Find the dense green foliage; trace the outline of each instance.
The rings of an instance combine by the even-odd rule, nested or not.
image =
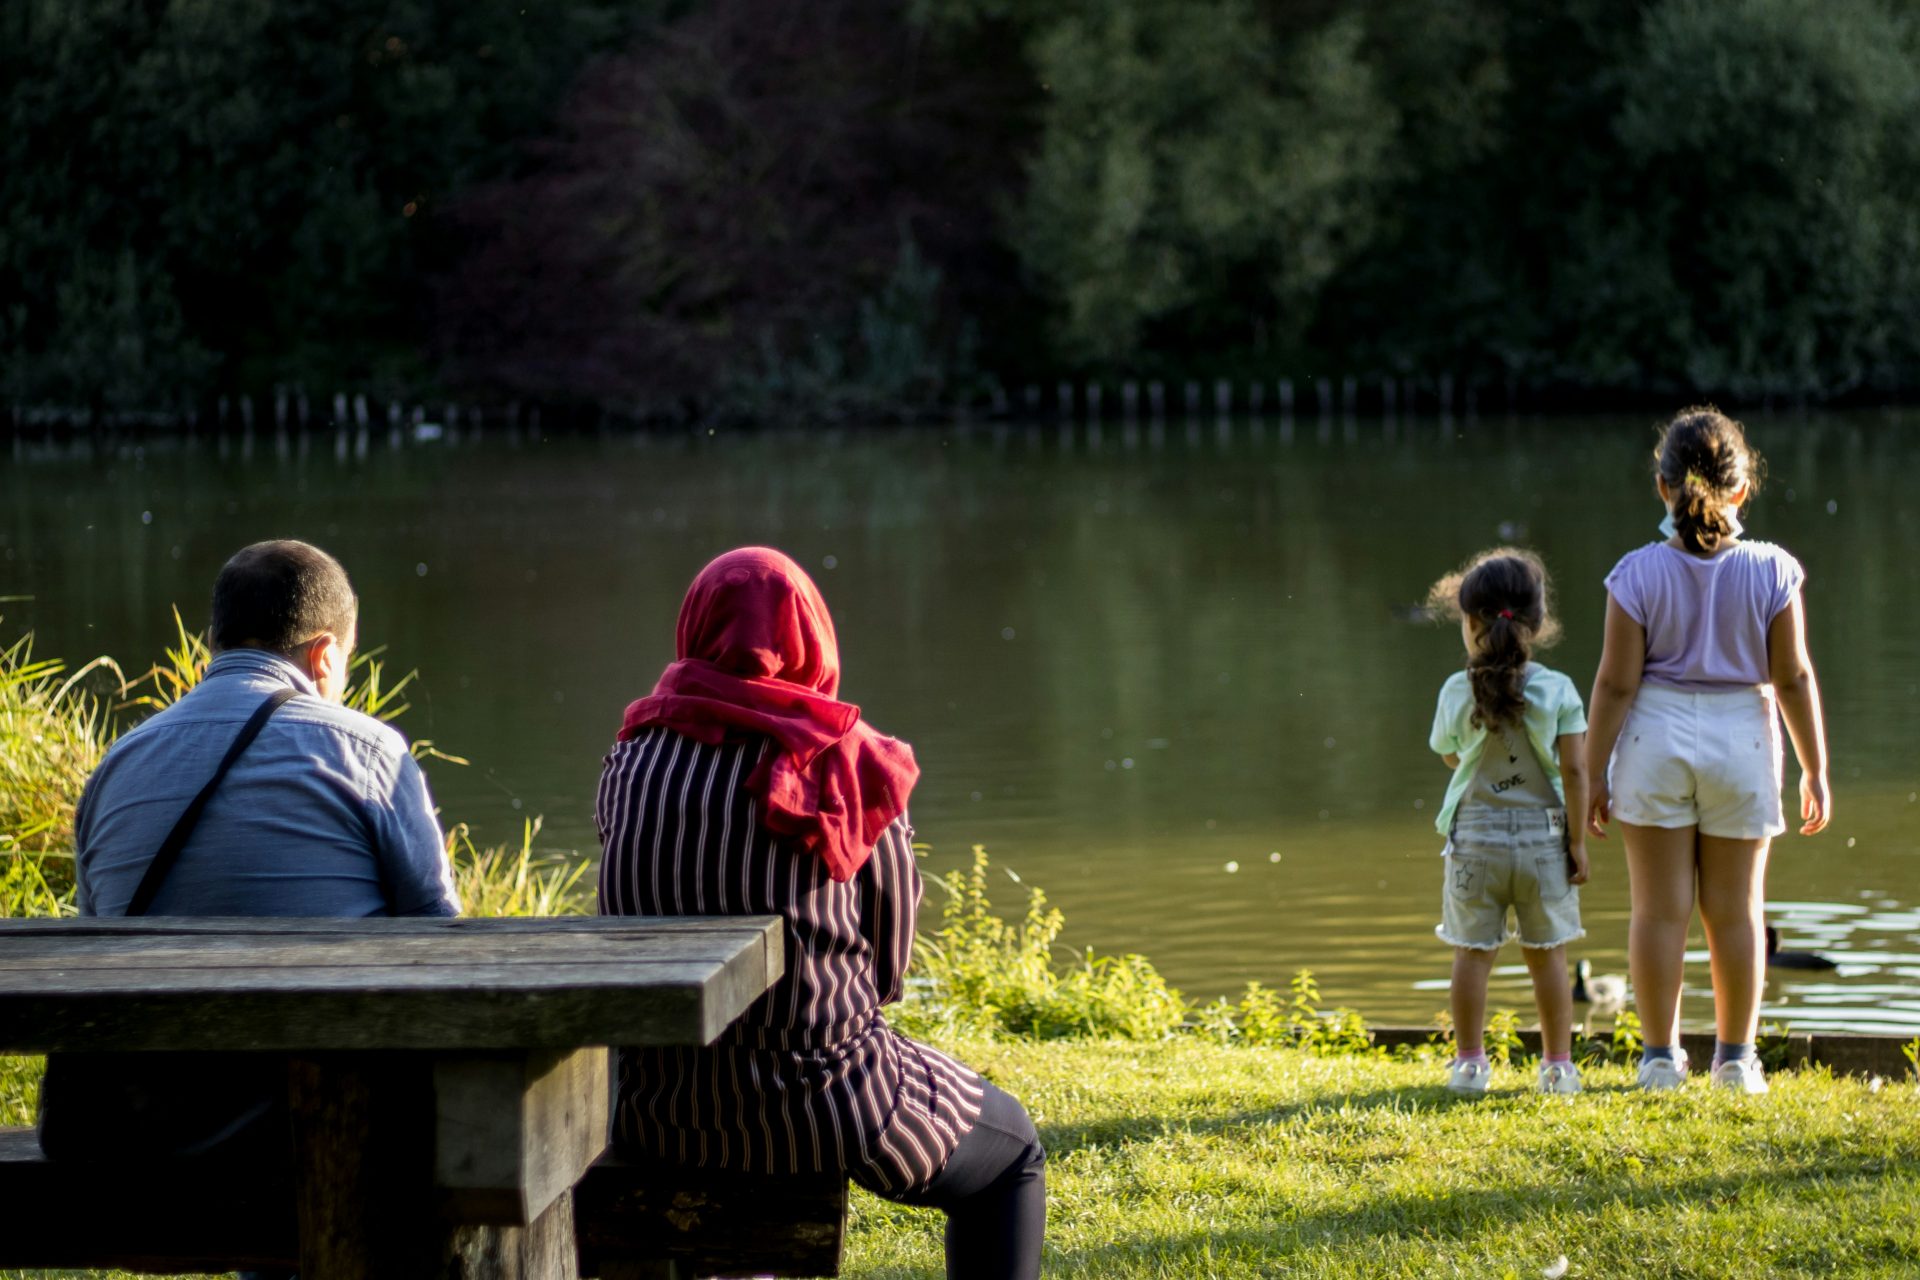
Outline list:
[[[0,10],[0,350],[0,388],[9,399],[144,410],[172,408],[219,385],[259,390],[276,381],[392,388],[422,378],[419,316],[428,282],[451,248],[436,212],[454,191],[501,170],[590,52],[616,33],[611,0],[529,8],[515,0],[440,5],[411,0],[18,0]]]
[[[625,414],[909,415],[986,395],[989,379],[1062,373],[1437,378],[1565,392],[1833,396],[1920,388],[1920,25],[1894,1],[1578,0],[1545,9],[1513,0],[916,0],[573,3],[530,11],[496,0],[458,6],[245,0],[22,0],[0,17],[0,387],[13,402],[162,410],[270,385],[525,397]]]

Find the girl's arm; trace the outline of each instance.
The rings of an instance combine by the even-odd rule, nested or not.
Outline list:
[[[1588,810],[1588,781],[1584,733],[1560,734],[1556,743],[1568,818],[1568,853],[1570,865],[1569,881],[1575,885],[1586,884],[1589,878],[1589,863],[1584,841],[1585,837],[1584,821]]]
[[[1627,711],[1640,686],[1644,666],[1646,641],[1644,628],[1627,613],[1609,591],[1602,655],[1589,701],[1586,764],[1588,786],[1587,829],[1597,838],[1605,838],[1605,824],[1611,820],[1611,800],[1607,768]]]
[[[1768,632],[1769,671],[1801,771],[1802,835],[1813,835],[1829,823],[1831,812],[1822,708],[1815,673],[1805,646],[1804,604],[1797,592],[1789,605],[1774,617]]]

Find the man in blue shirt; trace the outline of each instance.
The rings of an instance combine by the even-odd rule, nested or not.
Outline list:
[[[459,910],[442,835],[420,770],[398,731],[341,704],[356,636],[357,602],[342,566],[323,551],[295,540],[249,545],[225,564],[215,585],[212,606],[213,659],[197,688],[117,740],[86,786],[75,820],[79,914],[122,916],[170,830],[211,776],[246,722],[276,690],[295,690],[238,758],[214,793],[151,903],[149,914],[164,916],[283,916],[456,915]],[[228,1058],[139,1055],[55,1062],[49,1074],[41,1138],[50,1155],[97,1148],[102,1138],[180,1155],[230,1148],[250,1130],[272,1137],[274,1106],[284,1093],[284,1070],[275,1064]]]
[[[225,565],[214,588],[212,623],[214,658],[199,685],[179,701],[119,738],[87,785],[75,821],[79,913],[120,916],[175,821],[212,774],[243,724],[272,692],[291,686],[301,694],[277,710],[216,791],[149,910],[154,915],[283,916],[451,915],[458,913],[442,836],[421,772],[397,730],[341,704],[356,634],[357,604],[343,568],[328,554],[302,542],[276,541],[247,546]]]

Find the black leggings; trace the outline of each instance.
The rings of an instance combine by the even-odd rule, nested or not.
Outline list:
[[[973,1128],[963,1137],[947,1163],[924,1190],[910,1198],[912,1202],[942,1209],[948,1216],[945,1240],[948,1280],[1035,1280],[1039,1273],[1046,1214],[1045,1154],[1029,1115],[1014,1097],[987,1083],[980,1115]]]

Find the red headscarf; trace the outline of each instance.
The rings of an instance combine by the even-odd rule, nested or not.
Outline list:
[[[884,828],[903,812],[919,772],[909,745],[880,734],[861,721],[858,707],[838,700],[839,658],[832,620],[812,580],[793,560],[776,550],[749,546],[723,554],[700,571],[683,600],[676,631],[677,660],[665,669],[652,694],[629,705],[619,737],[625,741],[649,726],[663,726],[708,744],[719,744],[732,729],[766,734],[775,744],[744,785],[763,805],[763,825],[822,857],[833,880],[849,881],[863,865]]]

